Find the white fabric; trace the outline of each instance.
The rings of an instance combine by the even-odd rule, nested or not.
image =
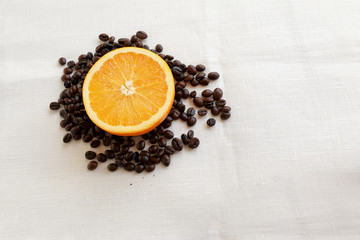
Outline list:
[[[282,239],[286,240],[311,239],[360,239],[360,60],[360,2],[356,0],[303,0],[159,1],[94,1],[0,0],[0,238],[1,239],[201,239]],[[207,129],[205,122],[209,116],[199,119],[194,129],[201,142],[200,147],[193,151],[187,150],[173,156],[170,168],[159,166],[154,173],[138,175],[121,170],[110,174],[103,163],[95,172],[87,172],[84,152],[90,148],[87,143],[73,141],[68,145],[61,143],[65,132],[59,125],[59,113],[49,110],[49,103],[57,99],[62,87],[60,79],[62,69],[56,62],[62,55],[69,60],[96,48],[98,34],[103,32],[120,37],[129,37],[138,30],[145,30],[149,36],[147,43],[152,47],[162,42],[165,52],[188,64],[204,63],[209,70],[221,72],[221,80],[212,83],[208,88],[222,87],[232,111],[232,117],[228,122],[217,121],[215,128]],[[177,136],[189,129],[179,122],[174,127]]]

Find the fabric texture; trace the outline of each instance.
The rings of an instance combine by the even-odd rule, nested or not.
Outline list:
[[[345,240],[360,239],[360,60],[360,2],[356,0],[295,0],[163,1],[159,0],[129,1],[87,1],[1,0],[0,5],[0,200],[0,239],[164,239],[169,240],[228,239]],[[232,108],[232,118],[225,122],[218,118],[215,127],[209,129],[205,123],[209,116],[199,118],[194,130],[201,143],[198,149],[191,151],[187,149],[173,156],[169,168],[160,166],[152,173],[139,175],[121,170],[110,174],[106,168],[107,164],[100,164],[95,172],[87,171],[84,153],[91,148],[81,141],[64,144],[61,140],[65,132],[59,125],[60,117],[58,112],[49,110],[49,103],[56,100],[63,87],[60,78],[63,69],[56,63],[59,57],[76,60],[79,55],[94,50],[99,43],[97,36],[103,32],[118,37],[129,37],[139,30],[145,30],[149,36],[146,42],[152,49],[158,42],[164,46],[164,52],[187,64],[205,64],[208,71],[218,71],[221,75],[219,80],[210,84],[207,88],[222,87],[225,99]],[[174,124],[174,133],[178,136],[190,129],[179,121]]]

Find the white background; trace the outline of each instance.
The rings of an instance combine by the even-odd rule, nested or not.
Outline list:
[[[287,239],[360,239],[360,2],[356,0],[315,0],[161,1],[97,1],[93,0],[73,1],[30,1],[0,0],[0,239],[197,239]],[[145,30],[150,37],[145,41],[151,47],[162,42],[165,52],[188,64],[204,63],[209,70],[221,72],[221,80],[211,83],[210,88],[221,86],[232,109],[232,118],[226,122],[218,120],[215,128],[207,129],[205,119],[200,119],[194,129],[201,142],[200,147],[192,152],[187,150],[175,155],[169,168],[159,166],[154,173],[138,175],[121,170],[110,174],[103,163],[95,172],[87,172],[84,153],[90,147],[81,141],[63,145],[62,138],[65,132],[59,125],[59,113],[49,110],[49,102],[57,100],[62,84],[60,80],[62,69],[56,62],[62,55],[69,60],[94,49],[98,43],[97,35],[104,32],[117,37],[130,37],[138,30]],[[179,122],[174,129],[177,136],[189,129]]]

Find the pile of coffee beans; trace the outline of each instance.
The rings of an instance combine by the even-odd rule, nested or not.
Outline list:
[[[205,117],[209,112],[214,116],[219,116],[223,120],[229,119],[231,115],[231,109],[223,98],[223,91],[219,88],[203,90],[200,95],[195,91],[189,91],[186,86],[207,86],[210,82],[219,79],[220,75],[216,72],[205,73],[206,68],[203,64],[193,65],[186,65],[172,56],[163,54],[163,46],[159,43],[151,51],[157,54],[166,61],[172,72],[175,82],[175,97],[172,108],[167,117],[161,124],[151,131],[139,137],[124,137],[110,134],[97,126],[92,122],[85,111],[82,96],[82,85],[88,72],[95,62],[108,52],[123,47],[136,47],[148,49],[150,47],[142,42],[149,36],[143,31],[139,31],[130,38],[119,38],[116,43],[115,37],[100,33],[99,38],[103,43],[97,46],[94,53],[81,54],[76,62],[72,60],[68,62],[63,56],[57,61],[61,65],[66,65],[61,76],[65,89],[61,92],[57,102],[50,102],[50,110],[58,110],[61,117],[60,126],[67,131],[63,138],[63,143],[68,143],[75,139],[90,143],[90,148],[97,149],[101,144],[109,148],[102,153],[98,153],[90,150],[85,153],[85,158],[89,160],[87,167],[91,171],[96,169],[99,163],[110,162],[107,167],[111,173],[119,168],[138,173],[145,171],[152,172],[160,162],[166,167],[170,165],[172,155],[186,147],[194,149],[199,146],[200,140],[194,136],[194,131],[190,130],[186,133],[181,134],[180,138],[174,137],[174,133],[169,129],[174,121],[179,119],[191,127],[197,123],[197,117]],[[187,108],[183,100],[191,99],[197,108],[191,107]],[[209,127],[215,126],[216,122],[215,118],[210,117],[206,122]]]

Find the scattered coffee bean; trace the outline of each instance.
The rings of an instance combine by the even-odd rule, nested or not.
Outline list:
[[[184,112],[180,114],[180,119],[184,121],[187,121],[188,119],[188,115]]]
[[[168,154],[164,154],[161,158],[161,161],[164,166],[168,167],[170,165],[171,159],[169,155]]]
[[[165,138],[160,138],[158,142],[159,147],[165,147],[167,144],[167,142]]]
[[[217,107],[222,107],[226,105],[226,101],[223,99],[221,99],[217,101],[216,104]]]
[[[136,165],[135,170],[137,173],[142,173],[145,169],[145,165],[140,163]]]
[[[223,106],[225,107],[221,107],[220,110],[222,112],[227,113],[231,111],[231,107],[229,106]]]
[[[68,133],[64,135],[63,140],[64,143],[69,143],[71,141],[72,137],[73,136],[69,133]]]
[[[182,141],[178,138],[173,138],[171,143],[173,148],[177,151],[181,151],[183,149],[183,145]]]
[[[190,117],[187,121],[187,125],[191,127],[192,126],[194,126],[196,124],[197,120],[195,117]]]
[[[156,52],[161,53],[163,50],[163,46],[161,44],[157,44],[155,48]]]
[[[145,171],[147,172],[151,172],[155,170],[155,165],[152,163],[147,163],[145,166]]]
[[[132,163],[129,162],[124,165],[124,169],[127,171],[134,171],[135,169],[135,165]]]
[[[186,134],[182,134],[181,137],[183,144],[187,145],[188,144],[190,140],[187,136]]]
[[[198,107],[203,107],[203,99],[199,98],[200,97],[195,97],[193,100],[194,104]]]
[[[175,153],[175,149],[172,147],[173,146],[167,145],[164,150],[166,154],[169,154],[170,155]]]
[[[203,98],[203,102],[205,103],[209,103],[214,101],[213,97],[211,96],[209,97],[207,97]]]
[[[219,88],[216,88],[214,91],[213,96],[214,100],[220,100],[223,95],[223,91]]]
[[[143,150],[145,148],[146,144],[144,140],[140,140],[137,144],[136,146],[138,150]]]
[[[103,145],[105,146],[109,146],[111,143],[111,137],[106,136],[103,140]]]
[[[109,40],[109,36],[106,34],[104,33],[99,35],[99,39],[102,41],[104,41],[104,42]]]
[[[156,145],[151,145],[148,150],[151,154],[155,154],[158,150],[158,146]]]
[[[194,75],[190,75],[192,74],[188,75],[184,78],[185,83],[186,82],[190,82],[194,79]]]
[[[196,111],[193,107],[189,107],[191,108],[188,108],[187,113],[188,116],[194,116],[196,112]]]
[[[89,160],[95,159],[96,157],[96,153],[92,151],[87,151],[85,154],[85,158]]]
[[[98,140],[93,140],[90,144],[90,145],[92,148],[96,148],[100,146],[101,142]]]
[[[131,151],[127,152],[127,154],[125,156],[125,160],[128,162],[132,161],[134,156],[134,155],[133,151]]]
[[[189,147],[193,149],[198,147],[200,143],[199,139],[195,137],[190,140],[188,146],[189,144]]]
[[[114,151],[110,150],[105,150],[104,155],[105,153],[105,156],[109,159],[114,159],[115,158],[115,154]]]
[[[60,108],[60,104],[57,102],[51,102],[49,107],[50,107],[51,110],[58,110]]]
[[[208,97],[212,96],[213,92],[209,89],[205,89],[202,93],[203,98],[204,97]]]
[[[174,136],[173,132],[170,130],[166,130],[164,133],[164,137],[168,139],[172,139]]]
[[[216,80],[220,77],[219,73],[215,72],[211,72],[208,74],[208,78],[211,80]]]
[[[188,65],[187,70],[189,74],[194,75],[197,73],[197,68],[196,70],[195,66],[192,65]]]
[[[146,39],[148,36],[146,32],[142,31],[138,31],[136,34],[137,37],[141,39]]]
[[[107,158],[105,154],[101,153],[100,152],[97,156],[97,160],[100,162],[106,162],[107,160]]]
[[[217,116],[220,112],[218,107],[212,107],[211,110],[212,115]]]
[[[222,120],[226,120],[230,118],[231,116],[230,112],[225,112],[220,115],[220,116]]]
[[[140,40],[139,39],[136,35],[133,35],[130,40],[133,44],[134,43]]]
[[[116,171],[118,167],[117,164],[114,163],[110,163],[107,167],[107,169],[111,172],[112,172]]]
[[[199,109],[198,111],[198,115],[201,116],[205,116],[207,114],[207,110],[205,109]]]
[[[197,94],[197,92],[196,91],[192,91],[190,94],[191,99],[192,98],[195,98]]]
[[[215,125],[216,124],[216,120],[213,118],[209,118],[207,121],[207,125],[211,127]]]
[[[194,137],[194,131],[193,130],[189,130],[187,134],[187,136],[190,140],[191,139]]]
[[[96,169],[98,165],[99,164],[95,161],[90,161],[92,162],[89,162],[87,166],[88,170],[92,171]]]
[[[93,138],[93,136],[89,134],[87,134],[83,136],[83,141],[86,142],[90,142]]]
[[[199,64],[196,66],[196,70],[199,72],[205,71],[206,67],[204,65],[200,64]]]
[[[61,65],[65,65],[66,63],[66,59],[64,57],[60,57],[62,58],[59,58],[58,63]]]

